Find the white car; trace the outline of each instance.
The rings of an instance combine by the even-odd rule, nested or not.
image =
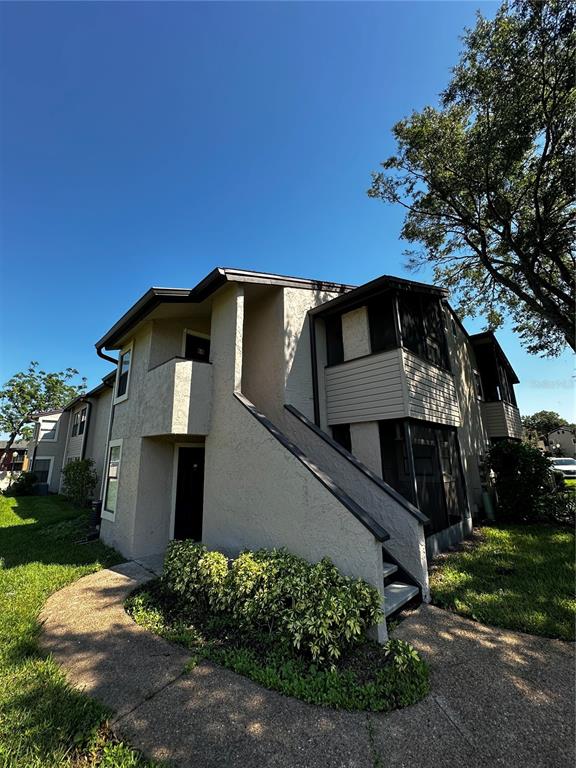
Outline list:
[[[576,459],[570,458],[561,458],[551,457],[549,460],[554,470],[562,473],[565,478],[576,478]]]

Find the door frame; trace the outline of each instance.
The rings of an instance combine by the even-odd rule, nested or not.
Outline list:
[[[192,442],[180,442],[174,443],[173,460],[172,492],[170,515],[169,538],[170,542],[174,540],[175,517],[176,509],[177,486],[179,450],[181,447],[196,448],[205,448],[205,442],[194,441]]]

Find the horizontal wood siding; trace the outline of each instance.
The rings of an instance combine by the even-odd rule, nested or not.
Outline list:
[[[508,403],[502,402],[486,402],[482,404],[482,412],[484,419],[487,432],[490,438],[497,437],[506,437],[520,439],[522,436],[522,426],[519,411],[516,407]]]
[[[402,382],[400,349],[355,359],[326,369],[325,375],[328,418],[328,424],[353,423],[383,419],[400,418],[405,415],[406,406]]]
[[[414,418],[457,427],[461,425],[461,418],[455,384],[452,374],[417,357],[407,350],[402,351],[408,396],[408,415]]]

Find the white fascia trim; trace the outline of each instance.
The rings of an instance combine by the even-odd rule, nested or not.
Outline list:
[[[114,396],[113,405],[123,402],[128,399],[129,394],[134,356],[133,350],[134,346],[134,340],[132,340],[120,350],[114,387]],[[122,356],[128,351],[131,351],[130,360],[130,367],[128,371],[128,375],[125,393],[117,398],[116,394],[119,380]]]
[[[123,438],[109,440],[106,456],[106,461],[104,469],[104,483],[103,504],[101,512],[101,517],[107,521],[114,522],[116,512],[106,510],[104,506],[106,502],[107,490],[108,485],[111,447],[120,447],[118,478],[118,485],[119,483],[122,466],[122,450]],[[118,486],[118,493],[119,491],[119,485]]]

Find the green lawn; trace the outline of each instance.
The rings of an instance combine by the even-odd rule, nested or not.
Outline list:
[[[441,555],[433,564],[431,578],[432,599],[434,603],[486,624],[564,640],[575,640],[574,623],[576,611],[576,602],[574,594],[574,533],[570,530],[544,525],[502,525],[479,529],[474,543],[467,542],[462,551]]]
[[[566,487],[572,487],[576,488],[576,479],[569,478],[565,478],[564,482]]]
[[[51,593],[84,575],[119,561],[118,554],[99,543],[79,544],[86,528],[85,516],[57,497],[22,497],[18,499],[0,496],[0,768],[78,768],[82,766],[104,768],[141,768],[148,765],[135,751],[111,738],[106,729],[107,711],[94,701],[70,688],[55,663],[41,656],[37,650],[38,627],[37,616],[44,602]]]

